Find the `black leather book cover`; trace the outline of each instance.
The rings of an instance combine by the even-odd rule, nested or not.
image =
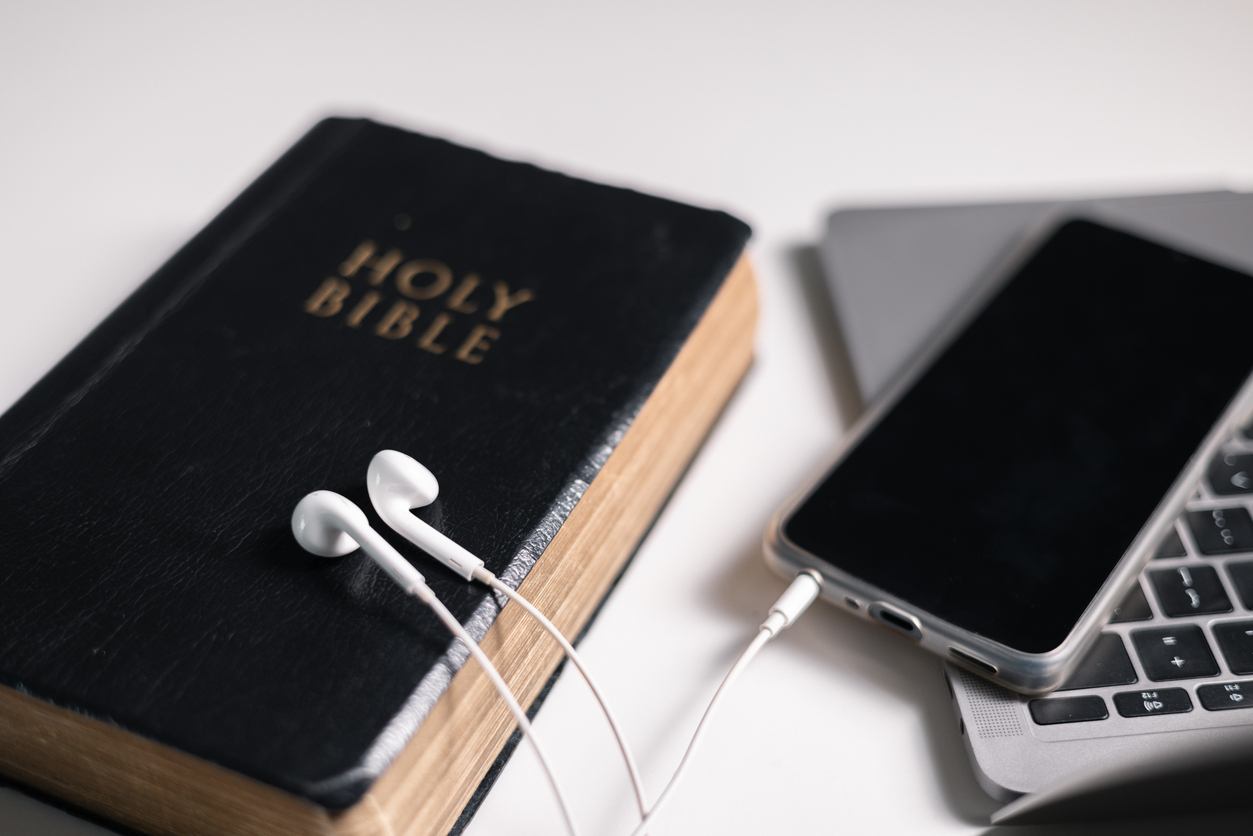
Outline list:
[[[441,481],[440,499],[422,515],[516,585],[547,545],[675,355],[743,249],[749,229],[727,215],[565,176],[363,120],[324,120],[145,284],[0,420],[0,683],[191,753],[335,809],[353,804],[410,737],[462,658],[433,617],[359,553],[329,561],[305,554],[290,537],[289,516],[300,496],[319,487],[342,492],[366,508],[365,467],[377,449],[398,448],[426,463]],[[409,550],[437,593],[480,636],[497,612],[493,598]]]

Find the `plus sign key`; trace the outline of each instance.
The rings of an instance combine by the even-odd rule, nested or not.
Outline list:
[[[1132,631],[1131,638],[1148,678],[1155,681],[1175,680],[1218,675],[1219,669],[1201,628],[1194,625],[1179,625],[1174,627],[1145,629]]]

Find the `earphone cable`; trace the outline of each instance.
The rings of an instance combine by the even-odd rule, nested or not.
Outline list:
[[[620,727],[576,649],[544,614],[516,590],[510,587],[486,569],[479,568],[474,571],[473,577],[515,602],[535,619],[558,643],[584,679],[607,720],[621,753],[632,784],[641,819],[645,818],[649,811],[641,775]]]
[[[821,578],[815,570],[803,570],[772,607],[757,636],[724,680],[706,711],[676,772],[652,808],[648,806],[640,774],[615,718],[573,646],[537,608],[485,568],[484,561],[414,515],[411,509],[431,504],[439,494],[438,481],[428,469],[411,457],[394,450],[382,450],[372,458],[367,474],[367,488],[376,511],[389,526],[466,580],[478,580],[517,603],[536,620],[557,641],[587,682],[610,725],[628,770],[642,819],[632,836],[642,836],[685,771],[707,724],[732,683],[765,643],[792,623],[817,597],[821,589]],[[396,567],[402,574],[409,566]],[[550,773],[549,777],[555,791],[556,785]]]
[[[422,584],[410,586],[412,593],[429,606],[454,636],[463,643],[487,675],[514,717],[522,734],[529,740],[555,796],[570,836],[577,836],[577,830],[566,799],[534,733],[529,720],[505,681],[491,661],[456,618],[435,596],[428,586]]]
[[[713,717],[730,687],[760,650],[774,635],[763,627],[729,671],[706,709],[676,770],[650,811],[632,833],[632,836],[642,836],[653,823],[656,816],[679,783],[692,759],[694,753],[708,726],[709,721]]]
[[[623,758],[630,778],[641,818],[647,814],[648,807],[641,777],[621,729],[580,656],[571,644],[543,613],[516,591],[501,581],[485,567],[481,559],[412,513],[413,508],[429,505],[439,494],[438,480],[428,469],[410,456],[395,450],[381,450],[373,456],[367,471],[367,488],[373,505],[382,520],[397,533],[421,548],[447,568],[466,580],[477,580],[514,601],[535,619],[558,643],[587,683],[608,722]]]
[[[529,720],[501,675],[479,646],[425,582],[423,575],[373,529],[362,510],[348,499],[332,491],[313,491],[300,500],[293,511],[291,521],[292,534],[303,549],[322,557],[342,556],[359,548],[373,560],[403,589],[427,605],[457,640],[462,642],[484,671],[515,719],[521,733],[530,741],[559,806],[570,836],[577,836],[577,831],[565,797],[535,736]]]
[[[816,572],[806,571],[798,575],[784,593],[772,607],[766,620],[761,625],[757,634],[731,668],[715,693],[703,715],[676,770],[650,810],[630,836],[642,836],[652,826],[657,815],[684,775],[712,718],[733,684],[752,660],[765,645],[799,617],[817,597],[821,590],[819,577]]]

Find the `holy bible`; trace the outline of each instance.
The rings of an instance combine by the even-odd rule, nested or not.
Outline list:
[[[528,595],[568,636],[580,632],[642,538],[749,364],[757,303],[744,250],[750,230],[728,215],[558,174],[365,120],[329,119],[318,124],[0,418],[0,771],[17,781],[139,830],[156,834],[445,834],[454,828],[515,726],[482,672],[419,601],[407,597],[361,553],[325,560],[301,551],[288,525],[295,502],[312,489],[335,489],[364,507],[376,528],[409,558],[494,660],[525,706],[532,704],[562,658],[558,647],[513,607],[446,571],[384,527],[370,509],[363,480],[370,457],[384,447],[405,451],[427,465],[441,481],[439,500],[418,513]]]

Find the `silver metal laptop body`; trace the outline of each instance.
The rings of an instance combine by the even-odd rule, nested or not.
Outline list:
[[[1095,793],[1134,784],[1138,771],[1169,774],[1169,763],[1188,764],[1193,777],[1208,752],[1253,752],[1253,428],[1228,439],[1197,487],[1196,494],[1093,649],[1059,690],[1042,698],[1022,697],[951,664],[944,665],[964,741],[980,784],[990,795],[1010,803],[994,821],[1037,820]],[[873,404],[979,286],[986,275],[1043,218],[1061,211],[1108,223],[1247,272],[1253,272],[1253,194],[1207,193],[1078,201],[846,210],[833,213],[820,252],[853,369],[866,402]],[[1215,300],[1215,327],[1242,327],[1247,313],[1226,311]],[[1251,753],[1235,757],[1247,769],[1253,762]]]

